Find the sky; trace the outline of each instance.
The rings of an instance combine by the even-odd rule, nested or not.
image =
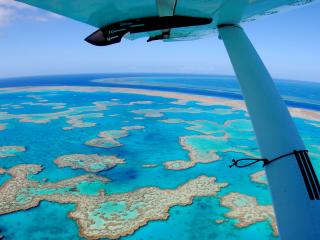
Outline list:
[[[187,42],[174,42],[166,43],[159,41],[147,43],[145,38],[133,41],[124,40],[119,44],[107,47],[95,47],[82,40],[96,30],[94,27],[10,0],[0,0],[0,78],[23,76],[69,74],[94,73],[183,73],[202,74],[235,75],[222,41],[218,39],[217,34],[211,35],[204,39]],[[246,23],[242,25],[271,74],[275,79],[288,79],[320,82],[320,2],[294,10],[266,17],[253,22]]]

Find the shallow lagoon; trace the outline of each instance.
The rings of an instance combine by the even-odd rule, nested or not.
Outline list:
[[[246,152],[258,154],[256,142],[246,112],[239,109],[232,109],[228,106],[199,104],[193,101],[182,104],[174,103],[175,99],[148,96],[141,94],[106,92],[94,92],[42,90],[38,92],[1,93],[0,98],[0,105],[4,105],[0,115],[0,124],[7,124],[5,129],[0,131],[0,146],[26,146],[26,152],[18,152],[13,156],[0,158],[0,167],[6,169],[21,164],[32,163],[44,166],[43,170],[37,175],[29,175],[31,179],[45,183],[56,182],[88,173],[82,169],[60,168],[54,163],[55,159],[63,155],[74,154],[88,154],[115,155],[125,160],[125,164],[120,164],[111,169],[101,171],[96,174],[113,180],[105,185],[98,182],[92,184],[80,183],[77,188],[85,195],[96,195],[99,189],[103,189],[109,194],[130,192],[140,188],[152,186],[168,189],[173,189],[201,175],[217,177],[217,182],[226,182],[230,185],[222,189],[217,196],[195,197],[192,205],[172,207],[169,211],[170,217],[166,220],[152,221],[122,239],[208,239],[248,239],[255,235],[261,239],[277,239],[272,234],[272,230],[266,222],[257,223],[246,228],[239,228],[233,225],[238,221],[224,216],[228,209],[220,206],[218,197],[223,196],[231,192],[240,192],[257,198],[259,204],[271,204],[270,196],[266,185],[252,182],[250,178],[251,174],[261,170],[261,166],[256,165],[242,170],[228,168],[232,158],[247,157]],[[62,204],[44,201],[37,207],[0,216],[0,227],[3,235],[9,239],[81,239],[78,235],[79,230],[76,222],[68,217],[68,213],[76,208],[74,204]],[[189,142],[206,153],[213,145],[220,160],[207,163],[199,163],[187,169],[181,170],[170,170],[165,168],[164,162],[179,160],[189,160],[190,150],[184,149],[179,140],[182,136],[208,136],[223,137],[222,130],[229,134],[228,139],[221,139],[218,145],[211,142]],[[113,148],[105,148],[89,146],[84,143],[93,139],[103,131],[118,130],[126,126],[144,126],[144,129],[129,131],[129,135],[117,140],[123,145]],[[295,118],[297,125],[311,152],[313,160],[320,155],[318,122],[299,118]],[[65,111],[76,106],[78,111],[67,114],[102,113],[105,117],[83,118],[85,122],[95,123],[95,126],[65,130],[68,125]],[[54,114],[55,118],[46,123],[20,121],[19,115],[41,114],[34,120],[47,119],[49,113]],[[126,212],[125,204],[117,203],[112,211],[121,212],[124,218],[135,218],[135,212]],[[54,105],[26,105],[21,103],[28,102],[40,103],[63,103],[64,108],[53,109]],[[146,116],[144,108],[163,112],[160,116]],[[190,122],[196,122],[204,119],[211,122],[195,128],[190,127]],[[95,108],[94,102],[108,102],[106,109]],[[186,122],[172,124],[162,121],[169,119],[181,119]],[[108,203],[103,206],[105,216],[109,216],[108,209],[113,208],[113,204]],[[3,173],[0,178],[0,184],[3,185],[10,177]],[[157,164],[154,168],[142,167],[146,164]],[[140,101],[150,101],[153,103],[137,104],[131,104]],[[319,163],[315,162],[316,171],[320,170]],[[34,194],[49,194],[37,190]],[[237,120],[226,124],[227,120]],[[215,220],[224,220],[218,224]],[[46,219],[42,224],[41,219]]]

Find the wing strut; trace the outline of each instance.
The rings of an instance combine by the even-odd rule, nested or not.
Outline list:
[[[259,56],[243,30],[240,26],[231,24],[224,24],[218,26],[220,37],[223,41],[228,53],[243,93],[247,108],[251,118],[263,159],[273,159],[290,152],[294,152],[296,154],[288,154],[280,159],[265,166],[266,173],[272,196],[278,226],[280,234],[282,240],[299,240],[303,239],[314,240],[320,240],[320,227],[319,229],[320,215],[319,183],[314,172],[314,170],[306,151],[297,152],[293,150],[303,150],[305,147],[287,108],[284,102],[278,92],[271,77]]]

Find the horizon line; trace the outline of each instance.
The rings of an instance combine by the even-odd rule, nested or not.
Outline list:
[[[65,76],[86,75],[137,75],[171,75],[192,76],[205,76],[220,77],[224,77],[233,78],[234,80],[238,80],[237,79],[236,75],[223,74],[205,73],[190,73],[168,72],[167,73],[161,72],[112,72],[106,73],[108,72],[89,72],[87,73],[68,73],[62,74],[64,73],[58,74],[42,74],[13,76],[7,77],[0,77],[0,81],[5,80],[21,78],[29,78],[36,77],[34,78],[47,77],[54,77]],[[294,79],[288,78],[274,78],[272,77],[273,80],[278,81],[288,81],[301,82],[320,83],[319,81],[313,80]],[[135,76],[127,76],[130,77],[137,77]]]

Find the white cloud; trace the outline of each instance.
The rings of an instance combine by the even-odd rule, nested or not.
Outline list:
[[[4,26],[16,19],[23,20],[31,20],[39,22],[46,22],[53,19],[59,19],[63,18],[62,16],[52,13],[45,11],[39,9],[26,4],[22,3],[12,0],[0,0],[0,26]]]
[[[8,22],[11,20],[13,13],[14,12],[10,9],[0,7],[0,26],[2,26],[8,24]]]

